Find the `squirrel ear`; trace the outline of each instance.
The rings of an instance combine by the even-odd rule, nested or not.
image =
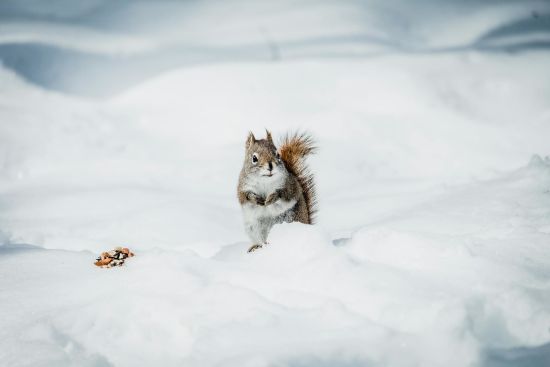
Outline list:
[[[252,144],[256,142],[256,140],[252,132],[249,132],[249,134],[247,138],[246,145],[247,150]]]
[[[271,132],[266,129],[266,138],[272,145],[273,143]]]

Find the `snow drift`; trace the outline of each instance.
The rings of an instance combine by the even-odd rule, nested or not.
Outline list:
[[[97,2],[2,2],[0,8],[0,228],[0,364],[8,366],[483,366],[547,366],[550,359],[550,104],[547,4],[543,2],[417,2],[214,2]],[[268,247],[249,255],[235,192],[247,131],[261,132],[268,126],[275,136],[301,127],[314,133],[321,150],[310,162],[317,179],[320,205],[318,225],[287,224],[274,227]],[[98,269],[92,264],[98,253],[122,244],[137,252],[121,269]]]

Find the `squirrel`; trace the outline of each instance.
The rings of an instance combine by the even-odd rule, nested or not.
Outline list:
[[[267,243],[267,237],[273,225],[285,222],[299,222],[307,224],[313,224],[317,204],[316,199],[314,178],[304,160],[308,155],[314,153],[317,149],[311,136],[305,133],[299,133],[287,134],[282,140],[278,151],[275,145],[270,132],[266,130],[266,138],[257,140],[251,131],[246,141],[245,160],[239,177],[238,190],[238,199],[241,204],[246,232],[252,241],[252,245],[247,252],[251,252],[257,250]]]

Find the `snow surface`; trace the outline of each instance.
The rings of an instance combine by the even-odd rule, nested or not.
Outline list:
[[[195,2],[77,1],[7,1],[0,3],[0,197],[0,366],[347,366],[550,366],[550,121],[550,5],[535,1],[290,1],[265,2],[240,0]],[[276,137],[289,130],[307,129],[316,137],[321,150],[309,161],[317,179],[320,207],[317,225],[286,224],[274,227],[269,246],[250,255],[235,191],[248,130],[260,135],[267,126]],[[97,253],[123,244],[138,254],[120,269],[98,269],[92,264]]]

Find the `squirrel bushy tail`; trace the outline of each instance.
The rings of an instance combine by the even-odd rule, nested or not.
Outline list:
[[[307,156],[316,152],[317,148],[313,139],[309,134],[305,133],[295,132],[296,133],[286,135],[282,140],[279,146],[281,158],[285,165],[286,169],[296,177],[302,189],[307,208],[310,224],[314,222],[314,217],[317,211],[317,204],[316,193],[313,175],[304,161]]]

